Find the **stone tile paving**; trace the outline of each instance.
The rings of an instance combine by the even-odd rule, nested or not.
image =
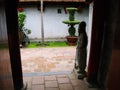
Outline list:
[[[63,48],[35,48],[33,49],[21,48],[21,53],[22,65],[23,73],[31,73],[29,74],[31,75],[27,74],[27,75],[23,77],[24,82],[27,83],[27,90],[99,90],[95,88],[88,88],[88,87],[84,80],[78,80],[75,75],[74,72],[72,72],[74,65],[75,54],[76,48],[74,47],[65,47]],[[59,72],[64,72],[62,71],[68,72],[66,71],[70,71],[70,72],[66,74],[60,73]],[[48,74],[43,75],[39,74],[40,71],[42,73],[46,72]],[[48,72],[56,72],[58,73],[50,73]],[[38,74],[31,74],[36,72]]]
[[[21,48],[21,52],[22,66],[23,73],[27,73],[42,72],[57,72],[68,71],[72,71],[73,67],[74,67],[75,55],[76,47],[71,46],[71,47],[50,48],[34,48],[30,49],[26,48]]]
[[[23,79],[26,84],[27,82],[27,90],[97,90],[99,89],[93,88],[88,88],[88,86],[86,85],[84,80],[81,80],[77,79],[73,72],[69,74],[56,75],[40,76],[24,77]]]

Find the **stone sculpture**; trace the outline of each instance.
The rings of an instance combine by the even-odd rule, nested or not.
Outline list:
[[[86,70],[85,72],[86,64],[87,54],[87,50],[88,38],[86,32],[86,24],[83,20],[79,25],[78,32],[79,36],[78,34],[78,39],[76,51],[75,64],[75,69],[77,70],[78,78],[80,79],[84,79],[82,78],[86,77]]]

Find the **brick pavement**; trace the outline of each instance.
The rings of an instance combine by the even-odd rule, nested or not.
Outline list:
[[[72,71],[73,67],[74,67],[75,55],[76,48],[74,47],[64,47],[60,48],[34,48],[30,49],[26,48],[21,48],[21,53],[22,65],[23,73],[27,73],[42,72],[59,72],[68,71]]]
[[[81,80],[77,79],[75,75],[73,74],[75,73],[71,73],[69,74],[64,74],[56,75],[40,76],[25,77],[23,78],[24,82],[28,83],[27,84],[27,90],[97,90],[99,89],[93,88],[88,88],[88,87],[84,80]]]
[[[60,48],[35,48],[33,49],[21,48],[21,51],[22,67],[24,75],[23,79],[26,84],[27,82],[27,90],[98,90],[95,88],[88,88],[84,80],[78,80],[75,75],[72,71],[74,66],[75,53],[76,49],[75,47],[64,47]]]

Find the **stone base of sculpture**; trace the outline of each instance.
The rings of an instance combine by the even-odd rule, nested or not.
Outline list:
[[[79,70],[74,68],[73,70],[75,74],[78,79],[85,79],[83,78],[87,77],[87,75],[86,71],[84,72],[79,72]]]

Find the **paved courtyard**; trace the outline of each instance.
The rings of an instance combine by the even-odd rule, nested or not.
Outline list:
[[[81,80],[77,79],[77,78],[74,73],[73,70],[75,59],[75,57],[76,47],[72,47],[74,46],[70,47],[50,48],[35,48],[31,49],[25,48],[21,48],[21,55],[22,63],[23,75],[24,75],[23,79],[26,84],[27,82],[27,90],[97,90],[99,89],[93,88],[89,88],[86,83],[85,80]]]
[[[66,47],[50,48],[30,48],[32,49],[25,48],[21,48],[21,52],[22,66],[23,73],[33,73],[40,72],[38,73],[42,72],[44,73],[47,72],[70,72],[72,71],[74,66],[75,56],[76,47],[70,46],[71,47]]]
[[[68,74],[64,74],[54,75],[38,76],[40,75],[36,76],[25,77],[23,78],[24,82],[28,83],[27,84],[27,90],[100,90],[102,89],[93,88],[89,88],[85,80],[81,80],[77,79],[75,75],[73,74],[75,73],[72,73]]]

